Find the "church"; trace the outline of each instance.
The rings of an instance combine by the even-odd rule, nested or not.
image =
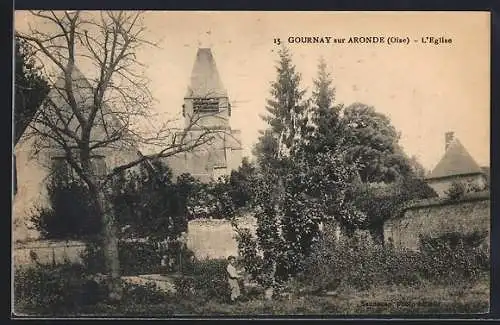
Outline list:
[[[200,135],[208,133],[214,138],[191,150],[166,159],[175,177],[187,172],[204,183],[229,174],[240,166],[242,158],[241,132],[230,127],[231,106],[227,92],[220,78],[211,49],[207,48],[199,48],[197,53],[188,88],[185,94],[182,109],[184,120],[184,133],[190,139],[197,139]],[[46,183],[56,166],[65,165],[63,156],[57,148],[45,147],[37,155],[33,154],[35,139],[23,133],[16,141],[13,154],[14,185],[14,195],[12,199],[13,217],[13,232],[16,241],[22,241],[36,238],[40,235],[29,226],[29,219],[37,207],[48,206]],[[136,159],[139,149],[133,145],[118,144],[118,148],[104,148],[95,152],[93,159],[103,173],[112,168]],[[83,106],[93,99],[93,93],[87,91],[92,88],[83,74],[76,66],[72,75],[74,91]],[[70,112],[59,90],[62,86],[63,78],[59,77],[54,88],[50,92],[45,102],[51,103],[62,112]],[[106,137],[105,126],[114,121],[103,121],[97,123],[91,139],[101,139]],[[106,119],[113,118],[113,114],[105,113]],[[44,104],[38,109],[45,109]],[[66,168],[70,177],[71,172]],[[35,123],[34,119],[29,124]],[[71,128],[77,127],[70,124]]]
[[[182,107],[182,114],[184,121],[184,130],[187,134],[187,139],[197,139],[203,134],[209,132],[212,139],[190,151],[165,159],[175,177],[187,172],[197,179],[203,182],[207,182],[229,174],[240,166],[242,159],[241,130],[232,129],[230,124],[231,112],[231,105],[228,94],[219,75],[213,54],[210,48],[198,48],[190,79],[184,98],[184,103]]]

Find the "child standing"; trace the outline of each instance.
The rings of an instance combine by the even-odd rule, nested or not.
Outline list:
[[[228,259],[227,274],[228,272],[228,280],[229,286],[231,290],[231,302],[233,302],[240,296],[240,292],[239,281],[238,281],[241,277],[235,266],[236,258],[233,256],[229,256]]]

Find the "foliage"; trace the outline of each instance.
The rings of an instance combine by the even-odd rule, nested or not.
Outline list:
[[[49,86],[42,74],[41,68],[37,67],[34,57],[35,51],[29,44],[16,36],[15,39],[15,94],[14,117],[14,123],[15,143],[17,143],[40,105],[49,91]]]
[[[84,183],[77,179],[68,180],[62,178],[58,170],[51,177],[47,186],[48,198],[50,207],[38,207],[35,214],[32,215],[31,220],[36,230],[41,234],[42,238],[49,239],[59,239],[59,240],[95,238],[100,233],[101,223],[96,214],[87,188]]]
[[[364,216],[356,210],[346,196],[356,176],[356,166],[346,164],[344,152],[340,146],[341,141],[327,143],[322,134],[317,131],[326,132],[327,126],[337,125],[336,109],[329,107],[333,101],[329,98],[333,93],[324,76],[318,87],[315,103],[319,106],[315,113],[310,111],[308,102],[301,99],[304,93],[300,88],[300,77],[291,61],[291,54],[284,48],[280,53],[280,61],[277,67],[277,77],[271,88],[271,96],[267,108],[269,115],[264,118],[269,124],[269,129],[263,133],[256,147],[257,160],[259,164],[259,173],[254,179],[255,194],[253,203],[256,210],[257,224],[257,239],[253,240],[246,234],[240,233],[240,253],[254,274],[260,269],[260,275],[256,278],[265,286],[273,286],[276,290],[280,284],[301,271],[304,259],[311,253],[311,246],[317,240],[319,233],[319,224],[324,220],[335,219],[345,228],[353,229],[361,224]],[[255,256],[256,249],[262,252],[262,263]],[[329,116],[328,125],[321,124],[324,119]],[[312,126],[307,115],[313,116]],[[330,133],[328,139],[333,140],[334,136]],[[317,141],[316,145],[312,145],[310,141]]]
[[[126,276],[146,274],[153,274],[162,273],[165,271],[161,264],[162,257],[165,256],[172,259],[173,263],[172,268],[169,272],[181,271],[181,266],[183,272],[188,272],[192,267],[193,253],[189,250],[181,246],[173,247],[167,252],[159,250],[156,242],[147,241],[145,242],[140,241],[129,242],[121,241],[119,245],[119,258],[121,274]],[[103,267],[104,263],[102,250],[98,245],[88,244],[86,250],[83,252],[82,257],[86,269],[93,273],[104,272]]]
[[[487,190],[487,186],[482,187],[475,183],[466,182],[460,181],[453,181],[445,192],[447,200],[452,201],[457,201],[461,199],[466,195],[470,193],[479,192]]]
[[[228,175],[221,177],[217,180],[212,180],[207,183],[203,183],[186,173],[179,176],[175,185],[178,194],[185,204],[185,212],[187,220],[190,220],[202,218],[229,219],[234,216],[238,207],[234,198],[237,193],[235,192],[238,185],[233,183]]]
[[[340,115],[344,105],[335,103],[335,89],[332,84],[333,80],[331,74],[327,71],[328,67],[324,59],[321,57],[318,67],[318,74],[316,78],[313,82],[314,86],[312,96],[312,106],[309,113],[312,127],[305,135],[308,150],[312,155],[316,152],[324,152],[325,149],[336,147],[345,140],[345,126]]]
[[[455,182],[452,182],[449,188],[445,193],[448,199],[452,201],[455,201],[460,199],[465,195],[467,190],[465,185],[463,182],[457,181],[453,181]]]
[[[20,312],[23,307],[33,306],[56,313],[74,309],[82,305],[94,304],[105,296],[106,292],[105,288],[100,286],[90,278],[85,270],[81,265],[67,263],[61,265],[25,268],[20,268],[15,270],[14,279],[14,300],[16,311]]]
[[[112,200],[114,210],[118,223],[127,230],[122,236],[137,238],[150,238],[156,241],[161,241],[167,239],[177,239],[181,233],[187,231],[186,208],[186,197],[182,196],[182,192],[178,191],[177,185],[172,182],[172,174],[170,169],[160,161],[154,161],[150,164],[142,164],[136,172],[131,170],[121,176],[113,183]]]
[[[436,281],[448,283],[453,283],[458,279],[475,280],[483,273],[489,269],[489,254],[482,248],[482,244],[487,240],[488,232],[475,231],[470,233],[449,232],[435,237],[427,236],[420,236],[420,250],[427,263],[424,266],[422,271],[424,276],[436,279]]]
[[[437,284],[449,284],[470,283],[475,281],[488,272],[489,266],[488,255],[479,246],[484,241],[485,235],[481,233],[462,234],[456,233],[448,233],[435,238],[422,237],[420,251],[412,251],[392,246],[373,245],[366,236],[358,235],[338,241],[331,236],[325,235],[314,247],[314,253],[307,259],[305,271],[299,276],[300,283],[306,284],[308,292],[317,293],[329,291],[356,290],[367,290],[373,287],[389,285],[398,285],[409,286],[422,285],[427,282]]]
[[[107,305],[107,287],[106,282],[95,277],[82,265],[66,263],[67,264],[16,269],[14,280],[14,301],[16,314],[30,312],[37,315],[50,315],[59,316],[67,314],[78,314],[90,310],[94,313],[100,310],[106,312],[113,309],[113,305]],[[167,294],[153,285],[140,285],[121,282],[124,294],[119,306],[127,306],[118,315],[126,314],[127,309],[137,309],[144,305],[159,304],[165,304],[170,298]]]
[[[258,246],[257,241],[248,229],[244,228],[245,229],[238,229],[237,234],[238,249],[239,255],[242,259],[243,264],[246,272],[254,279],[258,279],[261,274],[261,271],[263,267],[263,261],[262,257],[258,255]]]
[[[359,171],[362,182],[391,182],[402,176],[406,176],[413,170],[409,160],[398,143],[400,135],[392,124],[389,118],[385,115],[376,111],[374,107],[359,103],[355,103],[346,107],[343,111],[343,123],[347,126],[345,130],[347,138],[348,156],[350,161],[358,161],[361,163]]]
[[[253,193],[255,190],[253,186],[257,171],[256,167],[253,163],[249,161],[247,157],[243,157],[241,166],[237,170],[232,171],[229,179],[231,195],[235,208],[239,208],[246,207],[250,205],[254,197]]]
[[[226,272],[227,261],[224,259],[209,259],[195,262],[190,272],[184,276],[176,279],[175,284],[178,293],[186,297],[195,296],[206,301],[211,301],[226,302],[228,297],[230,296],[230,291],[227,279]]]
[[[352,288],[356,290],[367,290],[373,286],[389,284],[401,284],[410,285],[418,283],[419,278],[416,272],[416,266],[417,254],[407,251],[395,251],[379,245],[373,245],[366,236],[357,233],[353,237],[338,241],[331,237],[326,236],[315,246],[314,253],[306,262],[307,268],[301,276],[301,281],[310,284],[309,292],[324,292]]]
[[[282,47],[279,52],[280,61],[276,67],[277,74],[277,78],[271,85],[271,98],[267,100],[266,110],[268,114],[262,117],[271,128],[266,132],[263,132],[255,148],[255,152],[260,166],[264,166],[271,167],[277,157],[288,154],[301,139],[301,135],[305,133],[308,129],[307,120],[307,114],[308,102],[304,100],[305,90],[300,89],[301,75],[296,71],[295,66],[292,62],[292,56],[288,48]]]
[[[366,222],[362,227],[370,230],[377,241],[383,242],[383,226],[386,221],[397,216],[405,205],[411,201],[429,198],[437,196],[435,192],[431,189],[423,179],[411,175],[399,179],[391,183],[357,183],[352,193],[353,197],[354,205],[367,216]]]

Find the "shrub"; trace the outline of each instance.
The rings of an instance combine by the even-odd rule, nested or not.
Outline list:
[[[305,272],[300,276],[301,282],[309,284],[307,290],[311,292],[322,292],[348,288],[359,290],[366,290],[376,285],[395,284],[413,285],[421,281],[416,267],[419,254],[374,244],[369,240],[369,235],[356,233],[352,238],[346,238],[338,241],[331,236],[324,235],[315,247],[313,255],[307,259]]]
[[[482,246],[487,237],[488,232],[476,231],[470,233],[448,232],[435,237],[429,236],[420,236],[420,250],[422,255],[423,261],[421,265],[421,272],[426,278],[433,279],[437,282],[449,283],[461,280],[475,280],[483,273],[489,269],[489,258],[488,254]]]
[[[424,281],[434,283],[445,283],[472,282],[476,280],[489,269],[489,261],[487,252],[481,247],[488,233],[474,232],[469,234],[453,233],[448,233],[435,237],[421,237],[420,251],[413,251],[391,246],[372,245],[366,237],[358,235],[338,241],[325,234],[315,247],[314,253],[306,262],[306,271],[298,277],[302,283],[307,283],[306,289],[310,292],[323,292],[337,289],[352,288],[358,290],[365,290],[377,285],[402,285],[409,286],[416,285]]]
[[[120,266],[122,274],[126,276],[133,275],[165,273],[165,268],[161,266],[161,261],[163,254],[169,258],[173,258],[174,263],[173,267],[170,271],[181,271],[181,264],[183,273],[189,273],[192,268],[194,253],[184,247],[180,246],[168,251],[159,251],[155,242],[132,242],[120,241],[119,246],[119,254]],[[82,254],[82,259],[87,269],[93,273],[104,272],[104,262],[102,250],[98,244],[90,243]]]
[[[244,228],[242,229],[237,229],[237,233],[238,251],[239,256],[241,256],[244,267],[246,272],[250,274],[253,279],[257,279],[261,272],[263,265],[263,259],[258,255],[257,250],[257,243],[255,239],[250,232],[249,229]]]
[[[73,310],[81,306],[94,304],[107,295],[106,288],[92,281],[82,265],[66,263],[61,265],[26,268],[15,270],[14,279],[14,301],[17,312],[32,311],[53,314],[58,314]]]
[[[177,238],[187,229],[186,210],[186,199],[177,184],[173,183],[171,170],[161,162],[152,160],[151,169],[142,164],[138,170],[130,170],[120,175],[113,184],[111,201],[117,221],[124,231],[122,237],[143,238],[147,237],[159,241],[167,239],[172,240]]]
[[[452,182],[449,188],[445,193],[447,197],[450,201],[455,201],[460,199],[466,194],[467,190],[467,189],[464,183],[457,181],[453,181],[455,182]]]
[[[193,267],[190,273],[176,279],[175,282],[176,289],[179,294],[186,296],[195,297],[208,301],[208,300],[221,302],[225,302],[230,295],[230,291],[227,280],[226,273],[226,269],[227,261],[224,259],[206,259],[208,260],[196,261],[193,265]]]
[[[67,182],[61,182],[56,174],[47,186],[48,195],[50,207],[38,207],[35,211],[31,218],[34,228],[41,234],[42,238],[49,239],[84,239],[95,235],[99,233],[101,228],[101,224],[99,219],[94,211],[87,188],[79,181],[75,180]]]
[[[214,299],[218,301],[224,301],[230,296],[230,292],[226,274],[227,261],[224,259],[206,259],[208,260],[199,261],[194,264],[193,275],[196,279],[195,284],[195,290],[203,296],[209,299]]]
[[[141,285],[126,283],[124,283],[123,288],[124,292],[121,304],[132,305],[158,304],[164,302],[168,295],[164,292],[159,289],[153,284],[145,284]]]

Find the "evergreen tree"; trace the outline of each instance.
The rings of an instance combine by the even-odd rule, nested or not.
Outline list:
[[[270,275],[266,278],[279,281],[285,280],[290,272],[285,253],[288,248],[282,237],[282,229],[280,225],[283,219],[284,208],[286,193],[285,175],[289,172],[290,161],[289,157],[296,149],[304,138],[304,134],[307,130],[307,112],[308,102],[304,100],[305,90],[300,88],[301,77],[292,61],[292,56],[289,50],[283,47],[279,52],[279,61],[276,67],[277,76],[275,81],[271,84],[270,99],[268,99],[266,109],[268,114],[262,118],[268,123],[269,128],[263,132],[255,148],[260,171],[259,177],[255,182],[258,192],[255,197],[256,213],[258,227],[257,232],[259,245],[263,252],[264,258],[264,268],[263,272]]]
[[[268,274],[266,278],[279,283],[301,272],[305,258],[310,254],[312,245],[319,235],[319,224],[328,217],[340,220],[343,225],[354,226],[361,217],[352,209],[352,205],[344,200],[345,194],[353,179],[354,169],[345,165],[342,150],[338,150],[338,144],[324,145],[321,151],[312,149],[310,142],[319,143],[311,135],[315,129],[308,119],[310,112],[309,101],[303,100],[304,92],[300,87],[300,75],[296,72],[288,50],[282,49],[279,54],[280,61],[277,67],[277,79],[271,86],[271,98],[268,102],[267,110],[269,114],[265,118],[270,128],[264,132],[256,148],[259,165],[259,176],[256,180],[257,232],[258,247],[263,251],[263,273]],[[318,107],[313,115],[320,123],[326,114],[336,120],[335,111],[332,107],[332,93],[325,67],[323,67],[323,76],[314,98]],[[317,122],[321,128],[326,134],[326,126]]]
[[[313,80],[314,87],[312,95],[312,109],[310,114],[314,132],[310,132],[308,141],[309,149],[315,152],[323,151],[328,148],[332,148],[343,139],[342,126],[340,115],[343,106],[335,104],[335,89],[333,85],[333,79],[327,69],[328,68],[324,58],[320,58],[318,66],[318,74],[315,80]]]
[[[262,151],[256,150],[257,157],[262,161],[289,155],[294,150],[294,146],[303,139],[303,135],[307,130],[307,112],[308,102],[304,100],[305,90],[300,88],[301,76],[296,70],[295,66],[292,62],[292,56],[290,52],[287,48],[281,48],[279,52],[280,60],[276,68],[277,72],[277,77],[271,86],[271,98],[267,100],[267,115],[262,117],[269,124],[269,129],[263,132],[258,143],[257,148],[265,148]]]

